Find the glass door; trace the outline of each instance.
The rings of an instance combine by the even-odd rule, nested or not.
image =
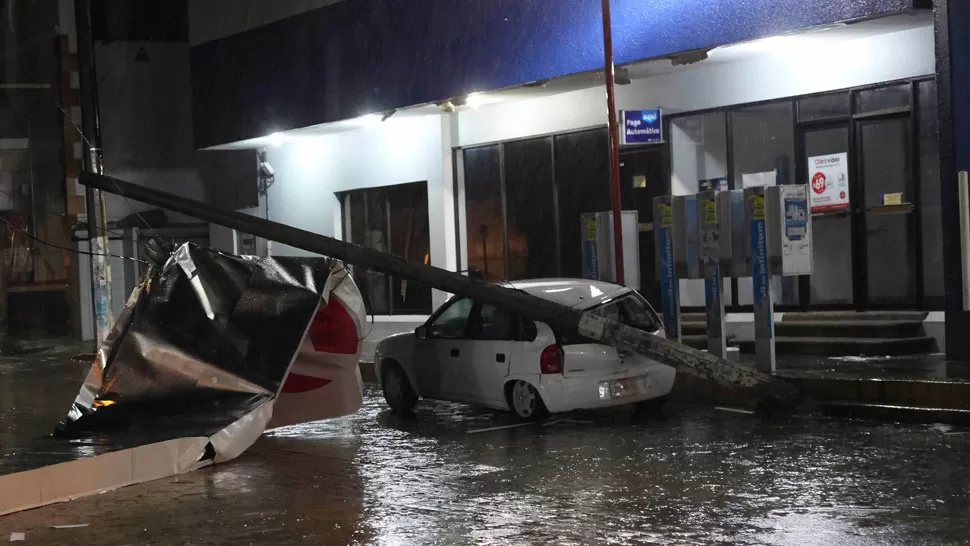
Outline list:
[[[854,273],[856,269],[853,247],[855,227],[853,205],[856,200],[852,187],[853,182],[849,166],[850,156],[850,128],[848,122],[832,122],[801,128],[798,132],[798,183],[809,184],[813,226],[813,247],[814,273],[803,279],[800,292],[802,306],[847,306],[855,303]]]
[[[859,176],[862,188],[862,223],[865,235],[860,241],[862,247],[859,255],[865,258],[862,303],[875,306],[916,306],[918,302],[916,259],[916,211],[912,170],[911,122],[908,113],[903,117],[895,117],[856,121],[857,144],[859,159]]]

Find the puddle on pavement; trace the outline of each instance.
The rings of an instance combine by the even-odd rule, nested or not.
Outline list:
[[[674,408],[664,420],[646,420],[625,412],[571,416],[547,427],[540,424],[470,435],[466,431],[505,424],[507,416],[453,404],[422,402],[411,417],[399,417],[386,410],[377,390],[369,390],[365,408],[354,418],[304,425],[271,433],[270,438],[301,438],[301,442],[357,442],[356,462],[364,487],[363,503],[377,543],[418,543],[695,544],[912,544],[961,543],[970,527],[957,512],[970,498],[963,476],[970,467],[963,455],[970,439],[941,433],[931,426],[905,426],[799,418],[776,421],[694,407]]]
[[[27,544],[221,544],[227,541],[256,544],[616,544],[620,545],[795,544],[964,544],[970,525],[962,513],[970,498],[967,429],[800,418],[770,421],[759,417],[690,406],[670,408],[665,419],[645,419],[627,411],[570,415],[550,423],[468,434],[472,431],[514,423],[508,415],[456,404],[420,402],[414,416],[400,417],[388,411],[376,387],[367,387],[364,409],[352,417],[273,430],[237,461],[203,471],[0,518],[0,532],[27,531]],[[64,414],[88,366],[66,360],[0,374],[27,380],[47,401],[3,396],[16,391],[9,379],[0,384],[0,409],[16,411],[27,427]],[[83,529],[49,529],[49,525],[92,523]],[[0,436],[0,447],[10,448],[11,436]],[[36,373],[46,365],[53,366],[49,377]],[[96,449],[81,442],[76,449]]]

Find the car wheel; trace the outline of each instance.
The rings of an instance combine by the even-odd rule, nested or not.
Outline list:
[[[391,409],[398,413],[406,413],[412,410],[416,404],[417,400],[417,396],[412,387],[406,375],[399,365],[395,363],[385,365],[382,375],[382,384],[383,394],[386,402]]]
[[[522,420],[535,420],[540,419],[549,414],[537,390],[527,382],[519,380],[512,383],[508,393],[509,399],[509,405],[515,415]]]

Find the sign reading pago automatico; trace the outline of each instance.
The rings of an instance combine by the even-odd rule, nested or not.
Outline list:
[[[846,210],[850,208],[848,181],[848,153],[843,153],[827,155],[808,157],[808,166],[811,209],[811,213],[841,210]]]

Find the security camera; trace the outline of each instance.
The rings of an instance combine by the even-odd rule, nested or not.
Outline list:
[[[261,161],[259,165],[260,171],[263,176],[267,178],[272,178],[275,174],[275,170],[272,166],[268,161]]]

